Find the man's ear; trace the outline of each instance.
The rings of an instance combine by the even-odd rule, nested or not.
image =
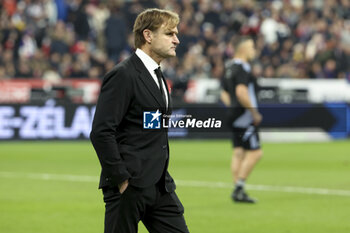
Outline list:
[[[143,35],[147,43],[151,43],[153,37],[152,32],[152,31],[148,29],[144,29],[146,30],[143,30]]]

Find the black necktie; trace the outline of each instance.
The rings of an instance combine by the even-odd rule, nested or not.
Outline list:
[[[161,95],[165,104],[166,104],[166,99],[165,94],[163,90],[163,86],[162,82],[163,84],[162,80],[163,75],[161,70],[159,66],[158,68],[154,70],[156,74],[158,81]]]

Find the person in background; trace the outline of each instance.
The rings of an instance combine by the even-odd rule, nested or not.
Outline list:
[[[263,154],[260,145],[258,131],[258,127],[262,120],[262,115],[258,112],[257,100],[255,91],[256,81],[252,73],[251,67],[249,63],[255,56],[256,52],[253,39],[243,36],[235,44],[235,51],[234,58],[227,62],[225,76],[223,83],[223,90],[221,94],[221,98],[224,104],[230,107],[230,121],[233,134],[232,140],[233,144],[233,152],[231,164],[231,170],[234,183],[234,189],[231,196],[234,202],[252,203],[257,202],[245,192],[245,184],[246,180]]]

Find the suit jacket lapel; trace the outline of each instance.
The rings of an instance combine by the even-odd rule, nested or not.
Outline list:
[[[139,57],[134,53],[131,58],[131,59],[134,63],[136,68],[140,73],[139,77],[151,94],[157,102],[161,108],[165,108],[165,104],[163,100],[162,101],[163,98],[157,85],[151,76]]]

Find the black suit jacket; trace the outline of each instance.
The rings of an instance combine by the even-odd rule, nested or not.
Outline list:
[[[171,115],[171,102],[168,90],[169,104],[167,111],[159,89],[152,77],[138,56],[134,53],[132,56],[117,65],[110,72],[105,75],[97,105],[90,136],[91,141],[98,156],[102,169],[100,180],[99,188],[108,187],[115,187],[126,179],[129,179],[129,184],[138,187],[146,187],[160,182],[161,185],[166,191],[171,192],[176,188],[173,180],[167,171],[169,155],[169,150],[167,130],[163,129],[143,129],[143,112],[160,110],[164,114]]]

